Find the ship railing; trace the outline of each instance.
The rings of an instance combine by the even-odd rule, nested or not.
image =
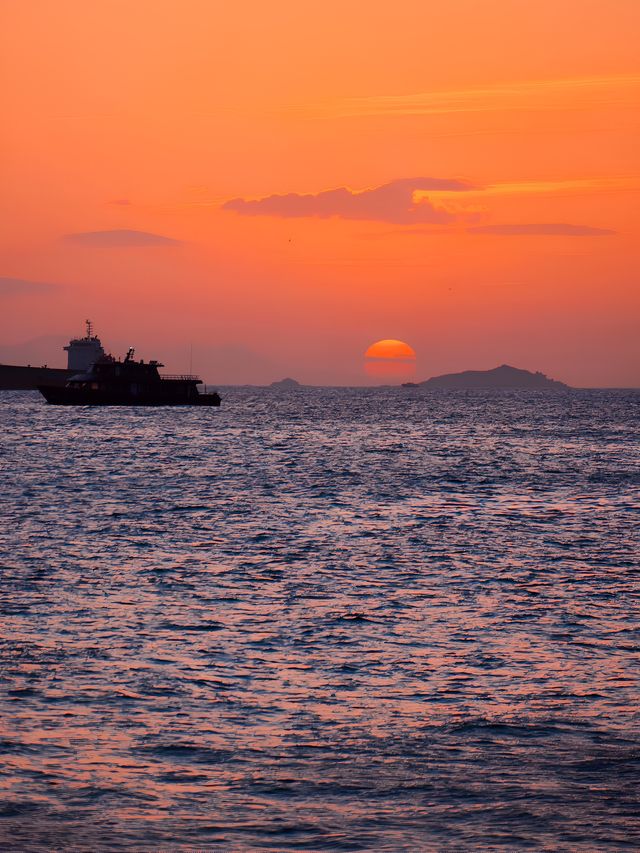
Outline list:
[[[201,382],[201,378],[196,375],[180,374],[161,374],[161,378],[165,380],[194,381]]]

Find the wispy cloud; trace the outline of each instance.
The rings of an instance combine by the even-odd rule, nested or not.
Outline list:
[[[606,76],[514,82],[452,90],[423,92],[408,94],[378,95],[348,98],[317,105],[313,112],[320,117],[349,117],[383,115],[393,116],[434,115],[518,109],[564,109],[569,103],[573,109],[604,102],[608,97],[617,105],[627,102],[632,105],[636,102],[640,88],[640,75],[612,75]]]
[[[575,194],[636,190],[640,188],[640,178],[635,175],[624,176],[592,177],[586,178],[547,180],[541,179],[504,182],[477,187],[472,187],[462,192],[452,193],[446,190],[433,190],[428,193],[429,198],[439,201],[450,199],[458,201],[462,198],[466,201],[487,200],[491,197],[536,195]],[[422,198],[422,191],[416,191],[416,199]]]
[[[603,228],[563,223],[523,223],[521,224],[496,224],[471,227],[466,230],[470,233],[509,236],[565,236],[578,237],[603,236],[615,234],[613,230]]]
[[[65,241],[84,247],[93,248],[151,247],[156,246],[166,246],[179,245],[180,241],[165,236],[147,232],[127,229],[108,230],[74,233],[65,235]]]
[[[36,281],[10,277],[0,277],[0,295],[4,296],[7,295],[33,294],[44,293],[56,289],[61,285],[47,282]]]
[[[378,221],[399,224],[424,223],[445,223],[455,220],[455,215],[430,203],[424,194],[430,190],[460,192],[473,189],[473,185],[464,180],[419,177],[394,180],[381,186],[358,191],[343,187],[314,194],[291,193],[282,195],[273,195],[253,200],[238,198],[223,203],[223,209],[234,211],[246,216],[271,216],[289,218],[307,217]],[[422,199],[415,198],[418,191],[422,192]]]

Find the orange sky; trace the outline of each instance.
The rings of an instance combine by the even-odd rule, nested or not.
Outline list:
[[[105,343],[117,348],[134,343],[143,357],[162,357],[170,368],[185,369],[190,345],[194,364],[210,382],[264,382],[290,375],[307,382],[367,384],[363,353],[377,339],[405,340],[417,351],[417,377],[508,362],[578,385],[640,385],[640,312],[637,215],[639,189],[640,3],[635,0],[454,0],[221,2],[208,0],[24,0],[0,5],[2,132],[0,140],[1,195],[0,358],[9,362],[18,344],[48,335],[64,337],[82,332],[84,317],[92,318]],[[29,345],[51,347],[48,363],[65,363],[59,343]]]

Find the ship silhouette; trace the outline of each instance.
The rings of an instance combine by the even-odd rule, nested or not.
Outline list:
[[[161,406],[187,405],[192,406],[220,406],[221,398],[217,392],[209,393],[199,391],[198,385],[203,384],[200,378],[190,375],[159,375],[159,368],[165,366],[155,360],[146,362],[134,360],[134,349],[130,348],[124,360],[118,360],[110,355],[101,355],[86,371],[73,375],[63,387],[57,386],[39,385],[38,389],[49,403],[60,405],[83,405],[104,406],[108,405]]]
[[[86,320],[86,336],[70,340],[69,346],[63,347],[68,354],[68,368],[65,372],[65,383],[40,381],[36,387],[49,403],[60,405],[84,405],[101,406],[112,405],[159,406],[220,406],[221,398],[217,392],[209,393],[201,392],[197,386],[204,384],[199,377],[191,375],[160,375],[159,368],[165,366],[158,361],[134,360],[134,349],[130,348],[123,361],[105,353],[100,340],[93,332],[92,323]]]

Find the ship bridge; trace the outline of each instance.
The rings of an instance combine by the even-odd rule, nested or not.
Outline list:
[[[82,338],[76,338],[71,340],[68,346],[63,347],[68,354],[68,360],[67,369],[78,372],[83,372],[88,370],[100,357],[104,355],[104,350],[100,340],[93,332],[92,324],[90,320],[86,320],[86,335]]]

